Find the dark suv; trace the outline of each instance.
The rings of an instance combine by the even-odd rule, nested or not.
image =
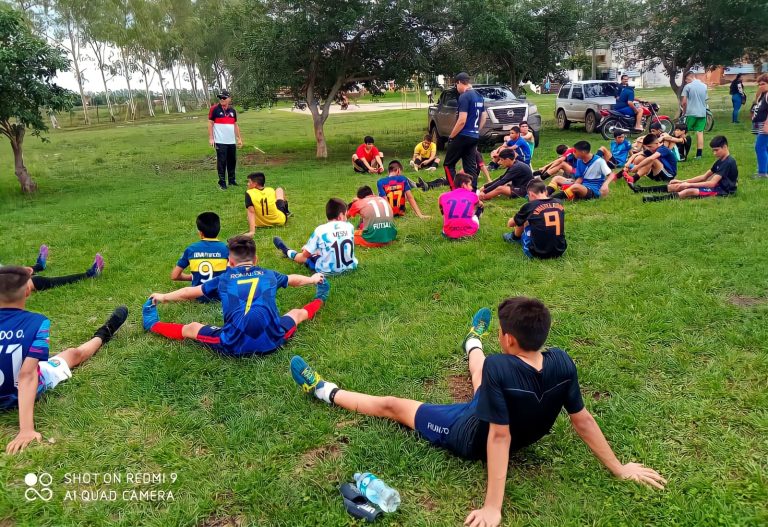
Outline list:
[[[524,99],[518,97],[508,86],[500,85],[474,85],[473,87],[484,99],[487,116],[485,125],[480,131],[480,139],[482,143],[491,144],[502,142],[504,136],[508,134],[511,127],[523,121],[527,122],[535,138],[535,144],[538,145],[541,126],[541,117],[535,104],[529,103]],[[436,105],[428,106],[428,129],[439,149],[443,148],[458,117],[458,93],[454,87],[443,91]]]

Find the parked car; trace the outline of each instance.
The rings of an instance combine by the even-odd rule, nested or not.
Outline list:
[[[610,110],[615,106],[616,98],[621,90],[620,84],[612,81],[588,80],[589,81],[568,82],[561,87],[556,99],[555,116],[558,127],[562,130],[568,129],[573,122],[583,122],[588,133],[594,133],[600,120],[600,110]]]
[[[473,88],[484,98],[487,116],[485,125],[480,131],[480,141],[485,144],[494,144],[502,142],[504,136],[508,134],[511,127],[523,121],[527,122],[534,135],[536,147],[538,145],[541,126],[541,116],[538,112],[537,106],[515,95],[512,89],[504,85],[474,85]],[[458,93],[455,88],[450,88],[442,92],[436,104],[428,107],[428,129],[439,149],[443,149],[458,117]]]

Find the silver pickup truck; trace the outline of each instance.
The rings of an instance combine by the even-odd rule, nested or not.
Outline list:
[[[501,85],[473,85],[474,89],[484,98],[487,115],[485,126],[480,130],[480,142],[488,144],[502,143],[504,136],[508,134],[511,127],[523,121],[527,121],[535,137],[535,145],[538,146],[541,126],[541,117],[535,104],[528,103],[525,99],[518,98],[509,87]],[[442,92],[436,104],[428,107],[428,129],[439,149],[443,149],[451,131],[458,117],[458,93],[454,87]]]

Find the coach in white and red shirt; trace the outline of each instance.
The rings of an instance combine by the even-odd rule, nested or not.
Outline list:
[[[237,186],[235,171],[236,171],[236,147],[242,147],[242,141],[239,127],[237,123],[237,112],[231,105],[231,94],[226,90],[222,90],[217,96],[220,102],[210,108],[208,128],[210,145],[215,147],[217,155],[217,167],[220,190],[227,190],[227,183],[225,179],[225,172],[227,173],[229,185]]]

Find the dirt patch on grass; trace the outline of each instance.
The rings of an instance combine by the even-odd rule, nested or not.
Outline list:
[[[336,423],[335,428],[337,429],[341,429],[349,426],[356,425],[360,422],[359,421],[358,419],[346,419]],[[340,437],[339,441],[344,443],[348,443],[348,438],[345,442]]]
[[[295,471],[297,473],[304,471],[313,469],[322,462],[328,460],[334,461],[340,458],[341,454],[341,449],[340,444],[349,444],[349,438],[345,436],[339,436],[335,442],[330,444],[320,446],[312,449],[306,452],[301,456],[301,460]]]
[[[611,398],[611,394],[609,392],[601,391],[592,391],[590,394],[593,400],[598,401],[605,399]]]
[[[238,163],[247,166],[253,166],[257,165],[262,166],[280,166],[285,164],[291,160],[290,156],[280,155],[272,155],[255,152],[251,152],[238,156]]]
[[[246,525],[246,519],[241,516],[226,516],[222,517],[218,516],[211,516],[197,525],[197,527],[241,527]]]
[[[433,511],[437,508],[437,504],[430,496],[426,495],[422,495],[417,498],[417,500],[420,506],[428,511]]]
[[[454,375],[447,377],[448,384],[452,397],[455,402],[466,402],[472,399],[474,393],[470,378],[467,374],[463,375]]]
[[[747,308],[765,304],[768,300],[765,298],[742,295],[728,295],[728,301],[733,305],[740,307]]]

